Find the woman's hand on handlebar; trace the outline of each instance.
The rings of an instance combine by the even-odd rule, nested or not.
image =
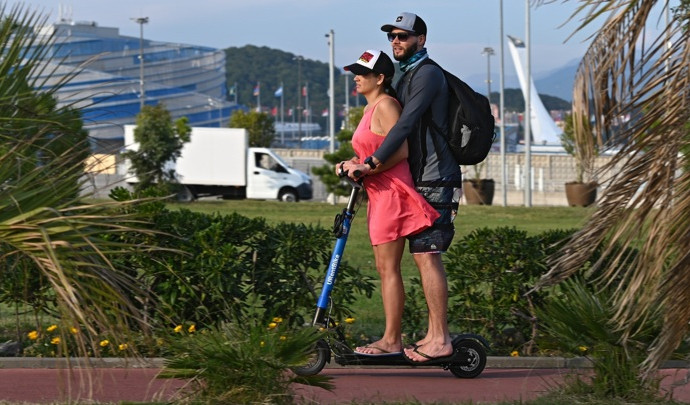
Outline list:
[[[336,164],[336,174],[341,177],[346,174],[354,180],[357,180],[357,176],[354,175],[354,172],[359,169],[361,170],[361,165],[357,157],[353,157],[352,159],[345,161],[339,162],[341,163]]]
[[[347,173],[348,177],[356,181],[360,179],[365,174],[369,171],[370,167],[366,164],[362,164],[358,162],[350,161],[344,163],[343,167],[343,171]]]

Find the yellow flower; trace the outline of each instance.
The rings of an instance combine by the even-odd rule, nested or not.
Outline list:
[[[345,321],[347,324],[351,324],[355,322],[355,318],[351,317],[349,317],[345,319]]]
[[[512,351],[510,354],[511,357],[519,357],[519,352],[517,351]]]
[[[181,333],[183,329],[183,326],[182,325],[178,325],[174,328],[174,332],[177,333]]]
[[[80,331],[77,328],[73,327],[72,328],[71,326],[70,331],[72,334],[76,334]]]
[[[51,344],[56,345],[60,344],[61,340],[60,337],[53,337],[50,342]]]
[[[194,324],[193,324],[189,326],[188,331],[190,333],[194,333],[196,330],[196,328]]]
[[[284,320],[280,317],[274,317],[273,320],[273,322],[278,323],[280,323]]]
[[[106,347],[111,343],[106,339],[103,340],[98,344],[102,347]]]
[[[260,342],[260,347],[264,347],[265,346],[265,342],[263,341]]]
[[[38,332],[34,330],[28,333],[27,336],[30,340],[34,340],[38,339],[39,336]]]
[[[580,352],[584,353],[588,351],[588,348],[585,346],[579,346],[578,349]]]
[[[123,344],[119,344],[118,349],[121,351],[123,351],[127,349],[128,348],[128,344],[126,343],[121,343]]]
[[[283,335],[278,338],[282,341],[288,340],[287,339],[287,337]]]
[[[277,327],[277,323],[273,322],[272,322],[270,323],[269,323],[268,327],[269,329],[273,329],[273,328]]]
[[[45,330],[48,332],[52,332],[59,328],[58,327],[58,326],[54,324],[50,326]]]

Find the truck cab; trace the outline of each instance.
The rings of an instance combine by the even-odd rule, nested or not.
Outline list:
[[[313,195],[312,182],[311,178],[304,173],[292,168],[270,149],[264,148],[249,148],[247,160],[247,193],[246,198],[257,199],[277,199],[281,201],[292,202],[311,199]]]

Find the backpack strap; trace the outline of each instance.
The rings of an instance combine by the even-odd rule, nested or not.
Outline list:
[[[442,136],[444,140],[448,141],[448,134],[446,133],[434,122],[431,111],[431,108],[429,108],[422,117],[422,122],[428,126],[431,126],[434,131]],[[409,85],[414,75],[421,66],[425,64],[431,64],[439,68],[443,73],[445,78],[445,71],[440,65],[430,58],[427,58],[421,62],[414,70],[410,72],[409,78],[407,80],[407,89],[408,95],[411,90]]]
[[[420,130],[426,132],[427,128],[431,127],[432,131],[431,139],[437,151],[439,150],[437,136],[434,136],[434,133],[437,134],[448,144],[448,134],[441,129],[433,120],[431,105],[423,115],[421,121],[421,126]],[[411,72],[407,81],[407,91],[409,96],[410,88],[410,83],[417,70],[424,64],[431,64],[438,67],[442,71],[445,77],[445,72],[442,67],[430,58],[426,58]],[[426,166],[426,158],[428,154],[426,147],[426,143],[422,142],[423,159],[422,163]],[[418,180],[417,184],[419,184]]]

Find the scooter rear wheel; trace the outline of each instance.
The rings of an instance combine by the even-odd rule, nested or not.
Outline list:
[[[326,341],[320,338],[316,343],[308,361],[305,365],[294,368],[293,372],[300,376],[312,376],[318,374],[325,366],[329,359],[330,349]]]
[[[449,369],[453,375],[459,378],[474,378],[481,374],[485,367],[487,359],[486,351],[483,345],[478,341],[470,339],[460,341],[456,344],[454,350],[461,355],[464,360],[462,364],[450,364]]]

